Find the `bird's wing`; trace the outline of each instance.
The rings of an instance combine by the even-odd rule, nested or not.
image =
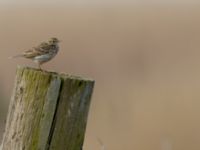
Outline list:
[[[33,58],[39,55],[41,55],[41,53],[33,48],[33,49],[28,50],[23,53],[23,56],[27,58]]]
[[[35,47],[35,49],[43,53],[48,53],[51,46],[50,44],[46,42],[42,42],[38,47]]]
[[[23,56],[27,58],[33,58],[37,56],[44,55],[42,54],[47,54],[49,50],[49,44],[45,42],[41,43],[39,46],[35,47],[31,48],[33,49],[28,50],[23,53]]]

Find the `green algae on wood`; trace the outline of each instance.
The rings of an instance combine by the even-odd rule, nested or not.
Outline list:
[[[16,75],[15,85],[9,108],[4,136],[2,144],[3,150],[74,150],[79,150],[82,148],[87,121],[87,118],[93,89],[94,85],[94,81],[78,77],[38,70],[36,69],[24,67],[18,67]]]

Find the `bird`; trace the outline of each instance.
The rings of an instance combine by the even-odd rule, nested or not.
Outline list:
[[[13,58],[17,58],[21,57],[25,58],[30,59],[35,62],[38,66],[39,69],[42,70],[41,65],[49,61],[53,58],[55,57],[59,50],[59,46],[58,43],[60,42],[57,38],[53,37],[54,38],[50,38],[47,42],[43,42],[41,43],[37,46],[25,51],[22,53],[21,54],[10,57],[11,59]]]

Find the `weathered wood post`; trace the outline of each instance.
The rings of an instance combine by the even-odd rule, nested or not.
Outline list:
[[[88,113],[94,82],[94,81],[72,76],[50,72],[24,67],[18,67],[17,72],[13,95],[12,96],[6,123],[6,127],[2,144],[2,150],[81,150],[82,148],[87,120]]]

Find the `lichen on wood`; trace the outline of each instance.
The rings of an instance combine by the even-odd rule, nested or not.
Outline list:
[[[77,77],[51,72],[43,71],[25,67],[18,67],[17,72],[14,89],[10,104],[2,146],[3,150],[80,150],[83,144],[86,125],[87,123],[87,119],[94,83],[94,81]]]

